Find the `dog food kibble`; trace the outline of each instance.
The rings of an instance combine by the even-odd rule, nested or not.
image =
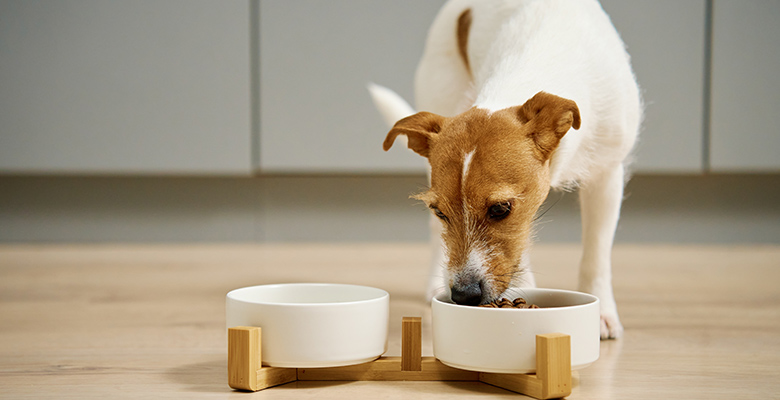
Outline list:
[[[502,298],[494,301],[490,303],[486,304],[479,305],[479,307],[492,308],[511,308],[524,309],[541,308],[534,304],[527,304],[526,300],[522,298],[517,298],[512,301],[506,298]]]

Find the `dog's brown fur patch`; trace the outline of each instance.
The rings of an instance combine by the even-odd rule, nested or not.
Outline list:
[[[459,53],[465,65],[467,70],[471,73],[470,65],[468,57],[468,41],[472,20],[472,13],[471,9],[466,9],[459,15],[457,22],[457,31],[456,33]]]

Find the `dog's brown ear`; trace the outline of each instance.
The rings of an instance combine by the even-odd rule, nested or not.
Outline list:
[[[439,133],[442,124],[445,118],[439,115],[427,112],[421,112],[399,120],[389,132],[383,144],[383,148],[386,152],[391,148],[398,135],[406,135],[408,139],[408,147],[422,156],[427,158],[430,153],[431,143]]]
[[[574,101],[544,92],[539,92],[517,109],[517,115],[524,124],[530,124],[531,129],[529,133],[535,142],[540,160],[545,162],[558,145],[562,137],[568,132],[570,128],[579,129],[581,122],[579,110]]]

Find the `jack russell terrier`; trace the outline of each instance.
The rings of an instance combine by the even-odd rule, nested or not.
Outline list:
[[[433,282],[428,296],[444,287],[455,303],[467,305],[486,304],[510,292],[535,285],[528,257],[536,214],[551,189],[564,190],[578,189],[581,208],[583,250],[578,289],[595,295],[600,299],[601,339],[621,337],[622,331],[611,284],[611,252],[627,175],[624,169],[637,137],[643,113],[640,94],[625,47],[611,21],[596,0],[452,0],[445,4],[433,22],[416,75],[416,97],[419,114],[391,90],[373,84],[369,88],[377,107],[392,126],[382,146],[387,151],[401,134],[410,149],[429,160],[430,190],[413,197],[422,200],[440,222],[432,225],[436,248],[432,276],[445,279]]]

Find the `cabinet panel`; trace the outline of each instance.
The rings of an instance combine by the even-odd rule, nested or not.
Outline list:
[[[715,1],[713,9],[713,40],[711,136],[711,167],[714,172],[780,172],[780,137],[776,115],[780,104],[780,23],[780,2],[773,0],[746,0],[742,1]]]
[[[428,27],[443,1],[371,1],[261,0],[261,166],[264,171],[289,171],[388,172],[423,171],[424,161],[406,150],[382,154],[380,143],[386,130],[372,105],[364,87],[370,80],[389,86],[411,101],[413,75]],[[702,171],[705,15],[705,1],[641,1],[607,0],[602,3],[628,45],[647,105],[647,115],[637,154],[636,169],[641,172],[698,172]]]
[[[260,164],[263,172],[424,172],[424,160],[406,149],[396,148],[384,154],[381,144],[388,129],[371,102],[366,86],[371,81],[393,88],[408,100],[413,101],[413,78],[429,25],[444,1],[399,0],[395,1],[371,0],[260,0],[261,73]]]
[[[251,172],[250,41],[249,1],[167,0],[104,1],[100,0],[1,0],[0,5],[0,171],[30,173],[166,173],[247,174]]]
[[[601,0],[602,6],[606,10],[627,46],[645,103],[645,119],[636,152],[636,161],[633,169],[638,172],[667,173],[694,173],[703,171],[704,119],[705,24],[706,19],[705,0],[688,1],[668,0],[653,1],[643,0]]]

